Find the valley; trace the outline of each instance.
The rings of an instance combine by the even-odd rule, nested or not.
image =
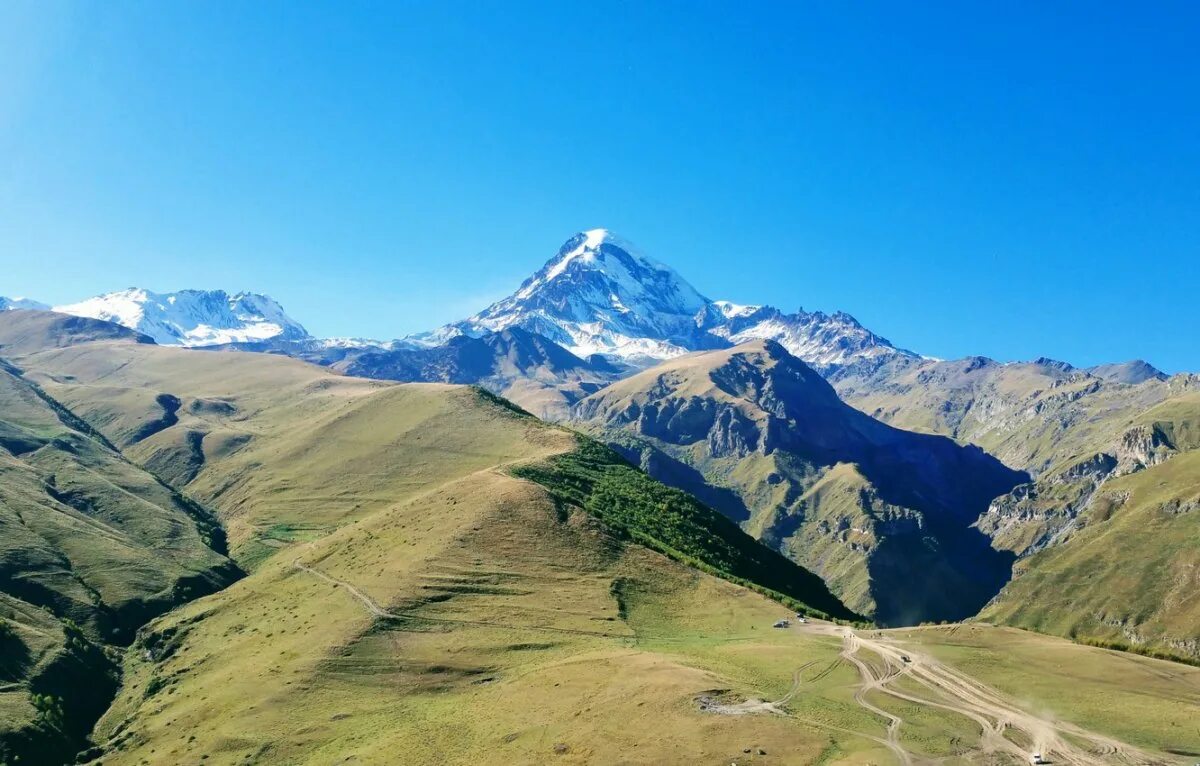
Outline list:
[[[1106,3],[1081,9],[1050,4],[605,2],[323,2],[12,0],[0,3],[0,533],[0,766],[1200,766],[1200,225],[1200,3]]]
[[[843,403],[825,380],[773,341],[753,341],[728,349],[683,356],[622,380],[581,401],[575,411],[578,422],[614,444],[651,475],[700,495],[718,486],[726,495],[708,500],[741,523],[751,534],[822,576],[847,605],[886,625],[958,619],[975,614],[1008,579],[1012,558],[994,550],[971,525],[992,499],[1028,478],[975,449],[960,447],[948,439],[891,429]]]
[[[1200,757],[1200,668],[1172,661],[1197,661],[1197,380],[1130,363],[1083,370],[1049,360],[1005,365],[980,358],[944,363],[895,347],[848,317],[708,301],[669,269],[597,229],[574,237],[513,295],[466,321],[392,342],[315,340],[266,295],[194,291],[165,295],[133,290],[80,303],[92,317],[47,312],[27,302],[0,312],[0,521],[7,531],[1,553],[0,763],[57,766],[72,759],[98,764],[549,763],[1022,764],[1038,751],[1052,764],[1190,764]]]

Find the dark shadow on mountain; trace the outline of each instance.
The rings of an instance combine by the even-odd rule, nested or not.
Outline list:
[[[942,528],[928,529],[928,534],[903,534],[883,538],[868,562],[871,590],[876,602],[875,620],[881,625],[896,627],[928,622],[959,621],[977,614],[1010,580],[1015,557],[1011,552],[994,550],[986,536],[974,528]]]

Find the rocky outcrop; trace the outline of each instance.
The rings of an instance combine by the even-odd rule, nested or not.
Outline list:
[[[1136,426],[1125,431],[1117,441],[1114,451],[1117,462],[1116,473],[1122,475],[1134,472],[1166,461],[1177,451],[1158,424]]]
[[[1035,481],[1021,485],[994,500],[976,524],[977,528],[992,539],[995,548],[1011,551],[1018,556],[1027,556],[1063,540],[1090,517],[1093,503],[1107,482],[1164,463],[1179,452],[1166,433],[1173,427],[1170,423],[1150,422],[1129,427],[1113,440],[1107,450],[1077,460],[1043,475]]]
[[[976,443],[1011,467],[1030,472],[1035,477],[1083,456],[1115,449],[1115,444],[1097,443],[1097,437],[1110,441],[1136,422],[1139,416],[1175,397],[1200,391],[1200,377],[1180,374],[1169,378],[1143,369],[1140,374],[1107,368],[1079,369],[1065,363],[1043,358],[1031,362],[1001,363],[981,356],[951,361],[898,358],[878,366],[856,364],[834,372],[830,378],[848,404],[898,427],[949,436],[963,443]]]

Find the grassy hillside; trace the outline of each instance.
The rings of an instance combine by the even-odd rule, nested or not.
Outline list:
[[[54,765],[73,762],[77,752],[84,748],[92,726],[111,702],[119,681],[118,656],[109,648],[92,639],[74,623],[0,591],[0,764]]]
[[[0,584],[6,592],[86,627],[92,636],[106,642],[127,643],[136,627],[193,593],[210,592],[227,584],[237,571],[222,554],[224,543],[220,529],[208,512],[127,460],[66,413],[35,386],[12,373],[0,370],[0,521]]]
[[[434,413],[441,396],[461,395],[456,408],[481,438],[514,445],[489,468],[477,469],[473,456],[440,449],[426,466],[428,479],[396,492],[389,503],[330,530],[310,530],[281,545],[248,579],[155,622],[126,661],[127,686],[98,730],[106,764],[187,762],[320,764],[351,757],[357,762],[528,763],[889,763],[886,722],[855,701],[860,678],[838,637],[770,629],[784,610],[749,590],[696,571],[614,533],[573,502],[564,503],[538,484],[513,478],[511,471],[564,459],[576,442],[463,389],[405,386],[407,410]],[[904,713],[905,749],[962,763],[979,762],[983,746],[969,718],[923,705],[919,715]],[[721,715],[704,706],[708,700],[780,700],[781,714]],[[421,449],[406,439],[391,442],[388,459],[399,470]],[[1068,717],[1101,687],[1094,682],[1078,697],[1057,698],[1054,710]],[[454,423],[429,420],[415,432],[440,444]],[[336,441],[313,445],[313,460],[338,449]],[[312,487],[281,488],[282,503],[293,490],[301,501]],[[1069,665],[1056,674],[1062,686],[1074,685]],[[656,722],[652,734],[628,723],[648,718]],[[549,434],[555,441],[529,444],[530,434]],[[361,422],[359,439],[379,433]]]
[[[12,357],[17,355],[49,349],[99,341],[153,344],[151,338],[117,324],[95,319],[41,311],[5,311],[0,326],[0,357]]]
[[[666,744],[643,746],[646,761],[660,761],[677,747],[698,757],[718,744],[734,722],[710,718],[681,703],[705,689],[730,683],[656,652],[637,650],[635,633],[620,615],[664,588],[743,615],[735,621],[753,636],[786,611],[746,591],[702,574],[605,530],[591,515],[557,504],[543,488],[507,475],[513,462],[540,461],[577,448],[575,436],[530,419],[470,389],[433,385],[395,386],[339,377],[289,360],[243,355],[204,355],[160,349],[76,348],[33,359],[51,386],[126,443],[129,454],[165,467],[183,460],[174,431],[199,432],[203,460],[187,488],[213,504],[230,522],[233,551],[258,569],[242,583],[158,622],[128,658],[128,684],[100,730],[107,764],[210,755],[219,763],[269,755],[275,763],[326,762],[330,753],[354,753],[369,763],[411,759],[543,759],[559,745],[603,760],[630,745],[621,722],[650,705],[670,724]],[[147,438],[131,440],[138,423],[157,419],[151,397],[131,397],[121,386],[143,380],[180,400],[178,422]],[[794,739],[802,752],[820,753],[823,736],[790,737],[784,723],[766,720],[750,725],[748,735],[775,746]],[[235,449],[208,450],[214,433],[249,433]],[[611,702],[577,718],[598,693]],[[193,408],[196,400],[226,402],[226,407]],[[225,365],[222,375],[205,371],[215,359]],[[355,592],[391,615],[381,618]]]
[[[1111,689],[1094,671],[1111,653],[1017,631],[1001,652],[1000,630],[976,625],[980,654],[961,654],[949,661],[977,667],[992,680],[1025,679],[1029,651],[1054,651],[1068,659],[1040,668],[1027,693],[993,692],[1037,712],[980,726],[964,703],[921,683],[914,667],[881,684],[870,676],[903,650],[921,669],[945,673],[926,659],[945,642],[813,623],[780,631],[769,626],[789,612],[773,600],[634,541],[634,531],[681,548],[698,541],[670,535],[704,519],[701,507],[645,481],[607,454],[582,448],[573,434],[540,423],[473,389],[436,385],[395,385],[344,378],[295,361],[248,354],[212,354],[103,342],[21,355],[22,367],[136,460],[157,465],[230,523],[229,546],[252,573],[218,593],[188,603],[149,623],[123,657],[124,685],[97,729],[93,764],[547,763],[760,764],[1020,763],[1035,734],[1080,754],[1116,732],[1143,731],[1137,745],[1167,764],[1200,738],[1170,723],[1200,716],[1191,676],[1164,674],[1151,660],[1133,657],[1115,697],[1121,716],[1096,714],[1093,701]],[[737,566],[739,538],[717,535],[689,553]],[[59,640],[31,614],[19,627],[22,645]],[[666,504],[670,524],[642,515],[649,499]],[[1119,763],[1129,749],[1087,754],[1088,763]],[[32,721],[39,713],[28,706],[10,709]],[[534,470],[549,486],[513,475]],[[930,697],[916,704],[903,696],[911,690]]]
[[[633,467],[611,449],[582,436],[576,449],[541,464],[514,467],[514,475],[533,480],[548,488],[557,502],[582,508],[621,535],[704,570],[739,583],[764,589],[771,595],[786,597],[790,607],[807,611],[815,610],[822,615],[848,619],[857,617],[831,595],[822,580],[752,539],[733,523],[684,492],[663,485]]]
[[[1085,440],[1076,435],[1074,444],[1078,451],[1058,460],[1041,472],[1036,479],[995,500],[977,523],[978,528],[990,537],[994,546],[1023,556],[1066,541],[1075,530],[1088,522],[1090,505],[1103,495],[1097,493],[1108,481],[1155,466],[1200,446],[1200,393],[1187,392],[1172,397],[1144,411],[1127,413],[1123,418],[1093,424],[1091,435]]]
[[[948,362],[925,361],[895,369],[884,368],[864,378],[849,374],[837,384],[850,403],[889,421],[981,444],[1013,466],[1029,468],[1035,479],[996,499],[975,525],[998,548],[1019,555],[1013,581],[983,613],[985,618],[1075,638],[1193,660],[1200,658],[1195,569],[1199,549],[1195,513],[1187,512],[1197,492],[1195,451],[1200,445],[1200,393],[1197,376],[1179,375],[1169,378],[1138,364],[1108,366],[1085,372],[1051,360],[1005,365],[978,358]]]
[[[0,658],[0,764],[19,757],[22,764],[58,763],[72,758],[116,689],[116,667],[105,645],[128,643],[140,625],[178,604],[224,587],[238,577],[238,569],[221,554],[224,542],[220,527],[208,512],[123,458],[102,438],[9,366],[0,364]]]
[[[998,499],[978,525],[993,537],[993,544],[1029,554],[1016,566],[1015,579],[983,614],[986,618],[1075,638],[1196,661],[1200,659],[1200,602],[1196,598],[1196,566],[1200,556],[1196,509],[1200,490],[1197,469],[1200,444],[1200,394],[1186,391],[1119,424],[1118,429],[1089,444],[1086,451],[1049,468],[1036,481]]]
[[[1149,469],[1107,482],[1092,501],[1072,536],[1061,544],[1035,554],[1018,565],[1017,576],[980,617],[1070,637],[1200,662],[1200,452],[1192,451]]]
[[[327,531],[369,513],[417,482],[435,480],[444,468],[433,467],[443,451],[478,468],[494,464],[507,453],[520,452],[517,441],[556,446],[561,453],[576,447],[574,437],[525,417],[520,426],[496,432],[483,426],[487,409],[509,412],[474,389],[433,384],[402,386],[338,376],[292,359],[245,353],[207,354],[127,344],[68,348],[39,355],[31,364],[56,371],[45,384],[146,466],[186,487],[191,495],[224,510],[235,554],[251,567],[281,543]],[[754,582],[802,601],[812,597],[815,610],[851,617],[813,576],[757,545],[727,521],[681,493],[669,491],[607,452],[601,460],[590,446],[552,465],[572,473],[572,481],[606,479],[590,488],[599,495],[586,508],[604,507],[600,519],[639,540],[747,582]],[[655,504],[619,518],[613,497],[655,498]],[[403,471],[395,470],[397,455],[386,448],[405,442]],[[536,467],[522,475],[546,478]],[[152,386],[132,386],[142,378]]]

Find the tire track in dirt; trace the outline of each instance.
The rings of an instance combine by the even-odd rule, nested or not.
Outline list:
[[[1001,693],[958,670],[943,664],[930,656],[907,648],[902,650],[890,640],[865,638],[849,628],[817,623],[806,629],[817,634],[842,636],[843,642],[842,655],[858,669],[861,680],[853,699],[865,709],[889,721],[888,738],[889,746],[903,765],[911,763],[911,757],[899,742],[899,729],[904,720],[869,702],[865,696],[873,690],[915,704],[961,714],[980,726],[980,747],[984,753],[1007,753],[1026,763],[1031,755],[1003,734],[1009,728],[1023,732],[1033,744],[1031,749],[1042,753],[1050,762],[1080,766],[1093,766],[1099,762],[1143,766],[1165,766],[1167,762],[1130,745],[1072,724],[1028,712]],[[908,678],[931,693],[932,698],[892,687],[890,683],[902,677]],[[884,671],[878,675],[872,665],[858,655],[864,651],[875,653],[884,664]],[[1071,739],[1087,744],[1080,748]]]

